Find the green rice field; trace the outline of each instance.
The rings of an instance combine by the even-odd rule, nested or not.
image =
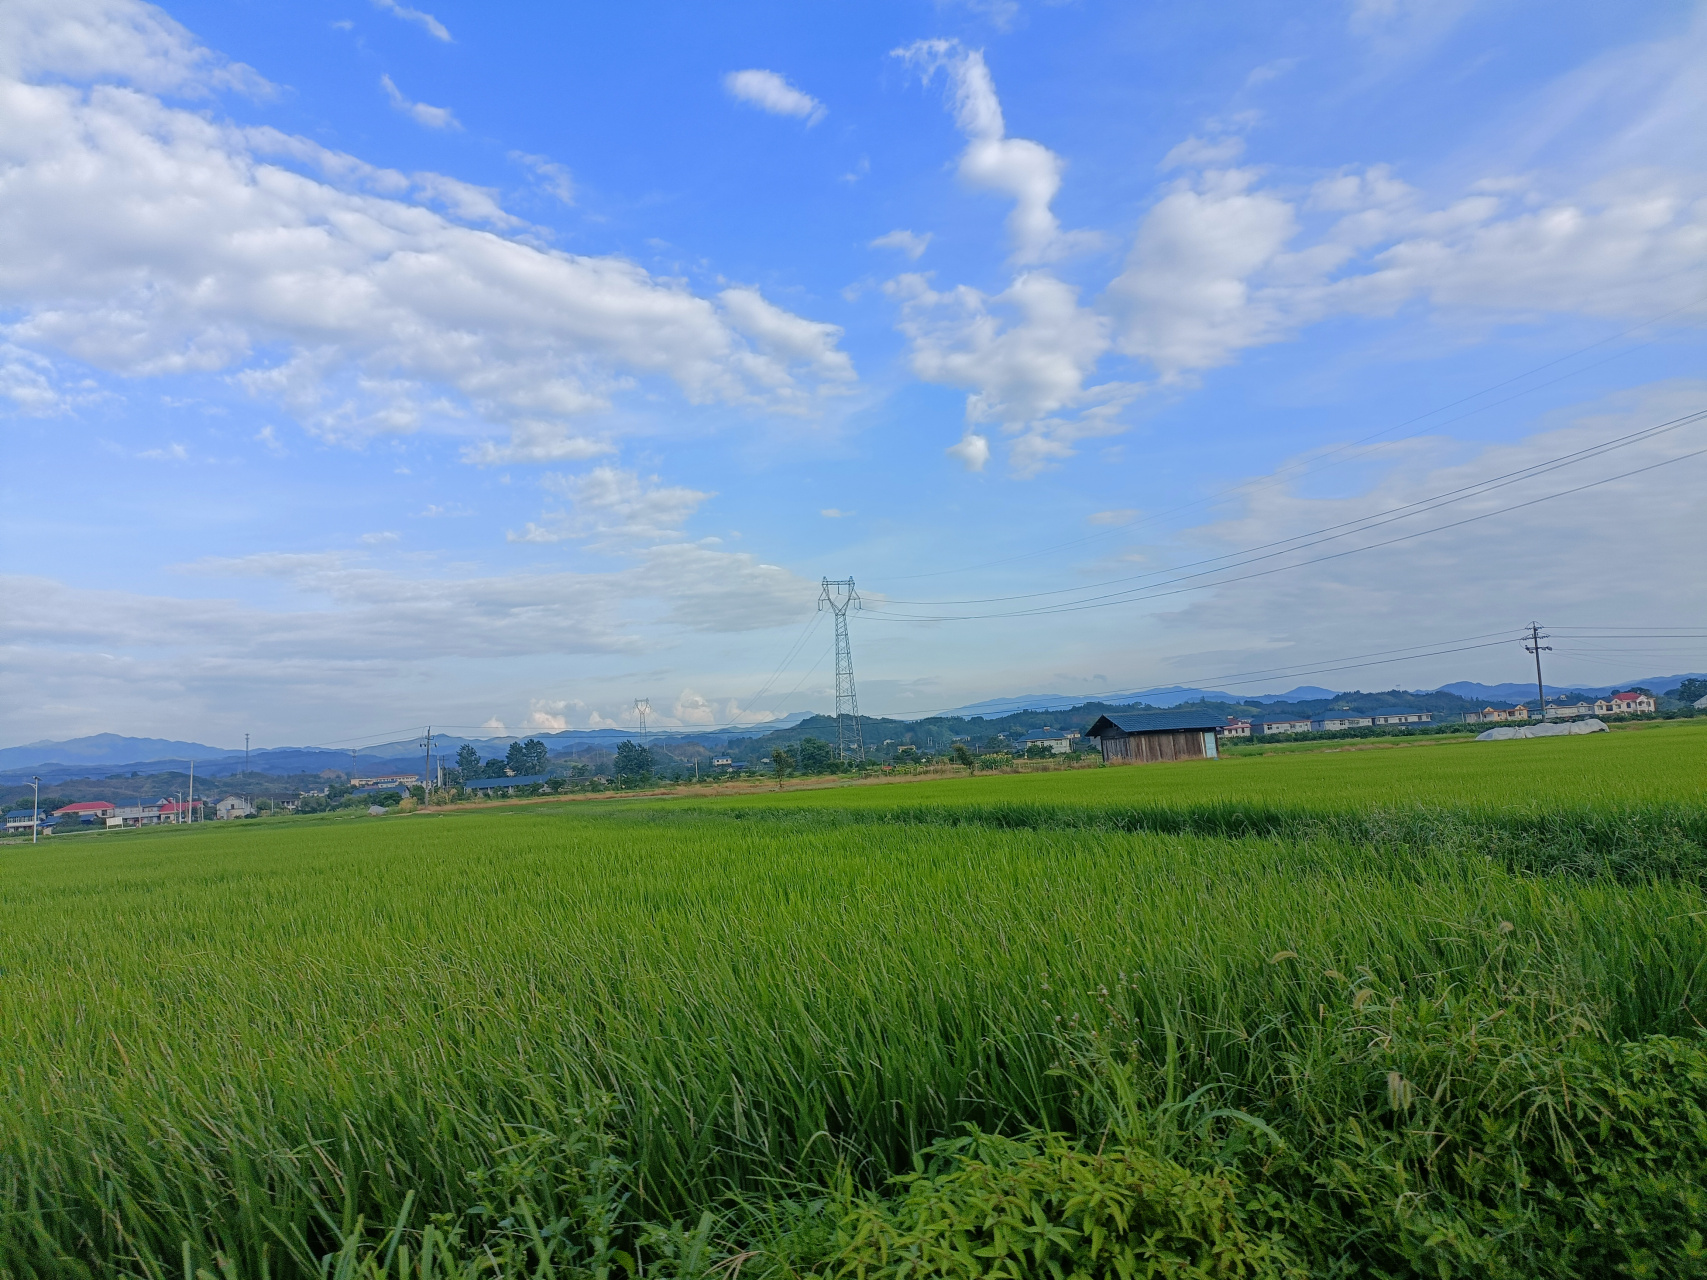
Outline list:
[[[289,818],[124,832],[0,851],[0,1277],[758,1277],[1707,1276],[1707,721],[1586,737],[1239,758],[1222,761],[674,799],[606,799],[365,817]]]

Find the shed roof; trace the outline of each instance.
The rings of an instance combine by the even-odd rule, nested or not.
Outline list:
[[[1120,713],[1100,716],[1087,731],[1087,735],[1093,737],[1109,736],[1113,733],[1127,734],[1195,729],[1210,730],[1226,727],[1224,718],[1213,713],[1199,710],[1174,710],[1169,711],[1142,713]]]
[[[1382,717],[1404,715],[1419,715],[1428,716],[1433,713],[1413,707],[1389,707],[1378,709],[1373,712],[1373,716]]]
[[[491,779],[470,780],[462,784],[466,790],[483,790],[528,785],[547,782],[549,775],[526,775]]]

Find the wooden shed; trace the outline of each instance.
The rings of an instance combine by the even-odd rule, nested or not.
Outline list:
[[[1195,709],[1156,712],[1128,713],[1101,716],[1087,731],[1087,736],[1099,739],[1104,762],[1108,764],[1138,764],[1168,761],[1220,758],[1217,747],[1217,730],[1225,727],[1225,720],[1211,713]]]

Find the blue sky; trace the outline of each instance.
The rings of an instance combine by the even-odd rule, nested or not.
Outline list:
[[[1367,688],[1523,678],[1527,658],[1505,633],[1536,617],[1559,631],[1556,677],[1591,682],[1700,667],[1707,598],[1699,559],[1706,426],[1624,438],[1707,408],[1702,322],[1707,313],[1707,8],[1364,0],[1313,6],[1037,4],[482,6],[445,3],[139,4],[124,0],[12,0],[0,21],[0,411],[10,455],[0,486],[8,606],[0,623],[0,736],[8,742],[102,731],[271,743],[336,741],[421,723],[516,730],[630,723],[637,696],[666,724],[743,723],[829,702],[828,627],[814,612],[818,577],[854,575],[869,606],[853,623],[862,707],[905,715],[1023,690],[1083,692],[1202,682],[1256,692],[1304,682]]]

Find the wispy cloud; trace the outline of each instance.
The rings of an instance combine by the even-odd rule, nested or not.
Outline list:
[[[445,42],[451,42],[452,38],[445,26],[433,15],[404,5],[395,0],[372,0],[376,7],[406,21],[419,24],[435,39]]]
[[[783,76],[771,70],[750,69],[727,73],[724,78],[725,89],[732,97],[772,114],[805,119],[809,128],[821,121],[828,110],[819,100],[789,84]]]
[[[394,107],[403,112],[424,126],[436,129],[461,129],[451,108],[433,106],[423,103],[411,101],[401,92],[388,74],[381,74],[381,84]]]

